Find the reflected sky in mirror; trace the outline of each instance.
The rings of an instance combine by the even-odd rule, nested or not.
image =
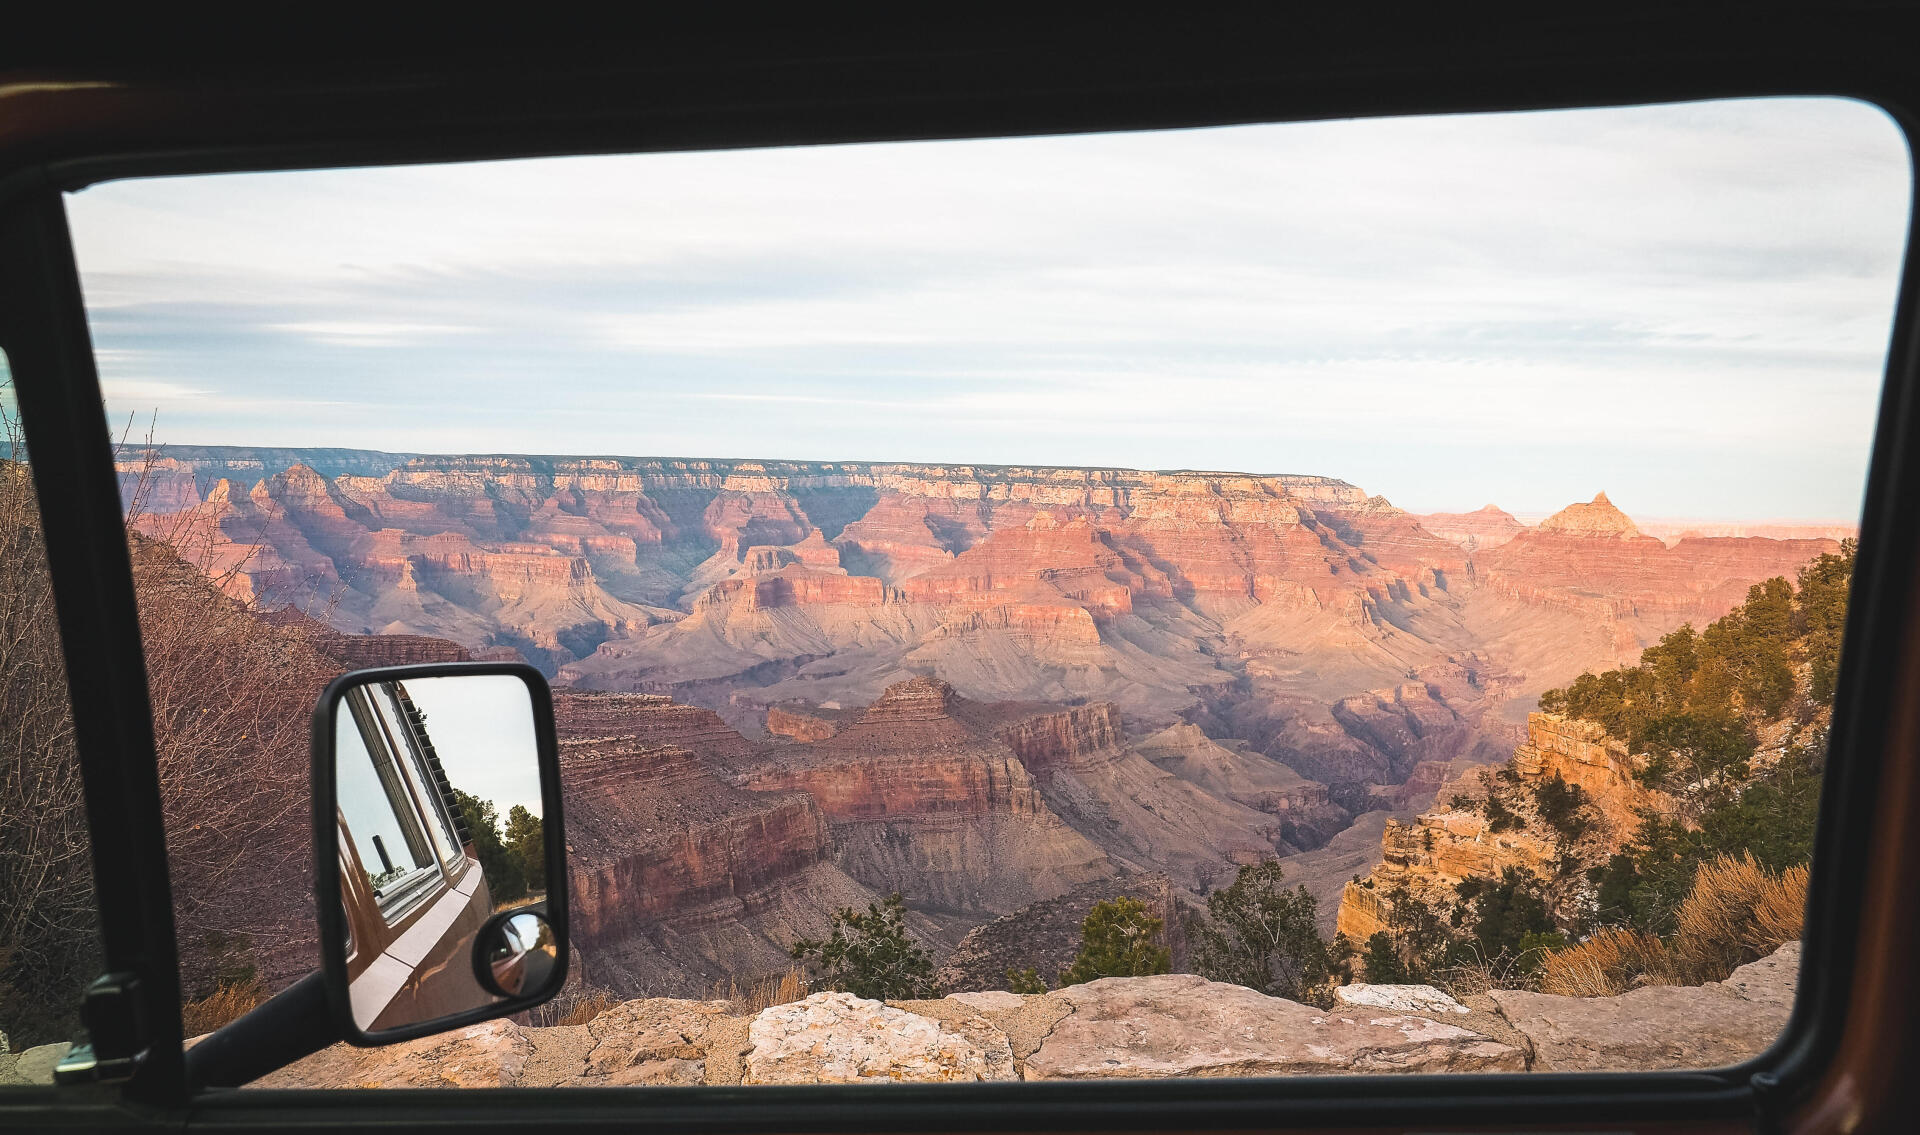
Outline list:
[[[513,675],[458,675],[406,681],[406,690],[422,713],[451,785],[481,800],[492,801],[503,817],[517,804],[537,817],[542,815],[542,799],[535,734],[530,699],[524,682]]]

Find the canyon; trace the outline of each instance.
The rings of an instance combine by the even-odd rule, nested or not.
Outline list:
[[[1054,966],[1073,912],[1111,894],[1149,895],[1170,923],[1243,864],[1278,856],[1343,930],[1364,930],[1365,900],[1346,879],[1420,861],[1437,796],[1527,744],[1546,754],[1536,697],[1583,671],[1632,661],[1662,633],[1725,614],[1753,585],[1839,547],[1826,533],[1650,537],[1602,494],[1529,526],[1502,510],[1416,516],[1337,478],[1191,471],[603,457],[462,456],[169,445],[121,463],[131,527],[174,545],[212,579],[353,665],[453,657],[528,659],[554,680],[583,980],[622,997],[702,996],[716,983],[784,971],[793,939],[821,934],[832,910],[905,894],[912,928],[954,985],[993,980],[994,967]]]

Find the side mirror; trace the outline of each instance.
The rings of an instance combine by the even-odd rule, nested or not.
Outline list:
[[[532,1008],[553,996],[566,980],[568,954],[566,872],[556,737],[550,691],[539,671],[518,663],[452,663],[355,671],[332,682],[316,706],[312,728],[314,858],[322,968],[195,1044],[184,1055],[190,1089],[238,1086],[340,1040],[363,1046],[393,1043]]]
[[[313,752],[315,862],[323,972],[341,1037],[358,1046],[392,1043],[531,1008],[549,999],[565,981],[568,951],[564,853],[556,745],[550,693],[538,670],[518,664],[461,663],[357,671],[333,682],[315,710]]]

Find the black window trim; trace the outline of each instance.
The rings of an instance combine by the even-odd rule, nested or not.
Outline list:
[[[1183,127],[1379,115],[1487,112],[1786,95],[1853,97],[1887,111],[1914,150],[1917,118],[1903,101],[1920,91],[1894,61],[1859,66],[1845,37],[1789,27],[1724,45],[1725,59],[1686,50],[1627,52],[1638,70],[1470,60],[1487,74],[1456,83],[1432,60],[1387,80],[1382,94],[1350,63],[1332,78],[1311,73],[1108,92],[1096,80],[1065,96],[1031,93],[1043,109],[1020,117],[990,95],[952,93],[910,106],[825,98],[787,107],[772,89],[704,116],[683,113],[670,96],[659,110],[484,122],[469,113],[424,142],[433,122],[410,123],[391,136],[264,146],[241,141],[69,158],[0,175],[0,341],[9,353],[40,499],[82,754],[107,968],[145,973],[141,999],[155,1047],[110,1114],[135,1121],[185,1117],[215,1129],[269,1127],[290,1115],[397,1128],[424,1120],[592,1127],[654,1122],[701,1130],[948,1130],[1006,1123],[1010,1114],[1032,1129],[1490,1123],[1540,1120],[1542,1104],[1587,1121],[1738,1119],[1762,1101],[1811,1086],[1836,1048],[1845,1022],[1874,793],[1888,735],[1898,638],[1911,606],[1906,576],[1920,549],[1912,502],[1920,502],[1915,386],[1920,377],[1913,294],[1920,254],[1907,242],[1875,438],[1816,849],[1800,994],[1783,1038],[1760,1057],[1730,1069],[1706,1072],[1470,1075],[790,1088],[521,1089],[502,1093],[248,1091],[187,1102],[180,1093],[178,981],[144,669],[111,451],[60,192],[105,180],[187,173],[447,161],[531,156]],[[0,1119],[35,1101],[102,1107],[32,1089],[0,1093]],[[576,76],[585,106],[608,95],[605,75]],[[498,95],[472,88],[478,107]]]

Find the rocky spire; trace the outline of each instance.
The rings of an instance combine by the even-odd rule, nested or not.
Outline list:
[[[1612,504],[1603,490],[1590,502],[1572,504],[1544,520],[1538,525],[1541,530],[1576,536],[1623,539],[1637,537],[1640,533],[1629,517]]]

